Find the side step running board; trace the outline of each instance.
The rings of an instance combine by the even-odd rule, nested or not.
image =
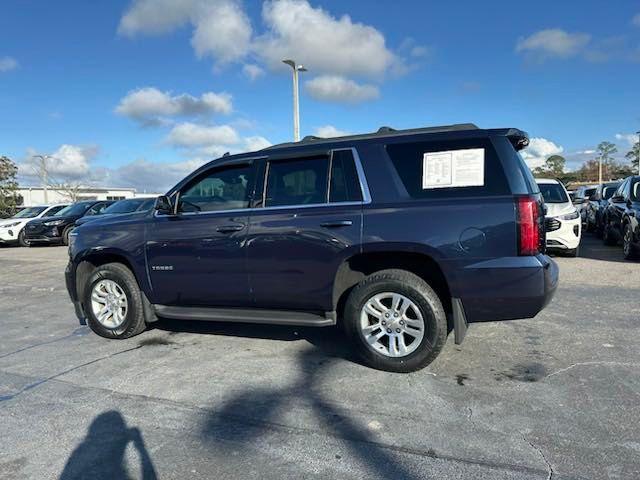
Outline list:
[[[154,309],[157,316],[171,319],[194,320],[265,324],[320,327],[336,325],[336,312],[317,313],[300,311],[290,311],[258,309],[215,308],[201,307],[183,307],[159,305],[155,304]]]

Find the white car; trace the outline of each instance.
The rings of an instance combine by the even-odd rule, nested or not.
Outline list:
[[[535,179],[538,185],[544,199],[547,210],[545,219],[546,239],[546,246],[548,250],[554,251],[559,251],[573,257],[578,256],[582,225],[580,214],[572,203],[564,186],[560,181],[553,179]]]
[[[68,204],[57,204],[55,205],[44,205],[29,207],[25,208],[9,219],[0,220],[0,245],[17,244],[21,246],[28,246],[28,242],[24,239],[24,227],[30,221],[36,218],[42,218],[52,216],[63,208]]]

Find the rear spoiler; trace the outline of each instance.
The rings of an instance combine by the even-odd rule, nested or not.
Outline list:
[[[518,129],[512,128],[507,130],[506,136],[512,144],[517,151],[521,150],[525,148],[529,145],[529,137],[527,132]]]

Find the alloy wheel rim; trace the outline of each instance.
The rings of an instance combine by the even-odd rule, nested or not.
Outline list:
[[[360,319],[360,332],[369,348],[385,356],[395,358],[407,356],[414,352],[422,342],[425,331],[425,324],[423,316],[417,305],[411,300],[405,296],[394,292],[382,292],[374,295],[367,300],[361,310]]]
[[[103,279],[96,283],[92,289],[91,298],[91,305],[94,316],[103,327],[110,329],[114,329],[119,327],[125,320],[128,309],[128,302],[127,297],[123,289],[114,280]]]

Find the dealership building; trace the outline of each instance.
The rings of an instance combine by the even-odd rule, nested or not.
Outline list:
[[[33,187],[19,187],[17,193],[20,199],[19,203],[23,206],[30,206],[46,204],[66,203],[70,201],[73,195],[71,192],[53,187],[45,188],[38,185]],[[78,200],[119,200],[140,197],[148,197],[157,196],[157,194],[147,193],[138,193],[134,188],[107,188],[83,187],[73,190]]]

